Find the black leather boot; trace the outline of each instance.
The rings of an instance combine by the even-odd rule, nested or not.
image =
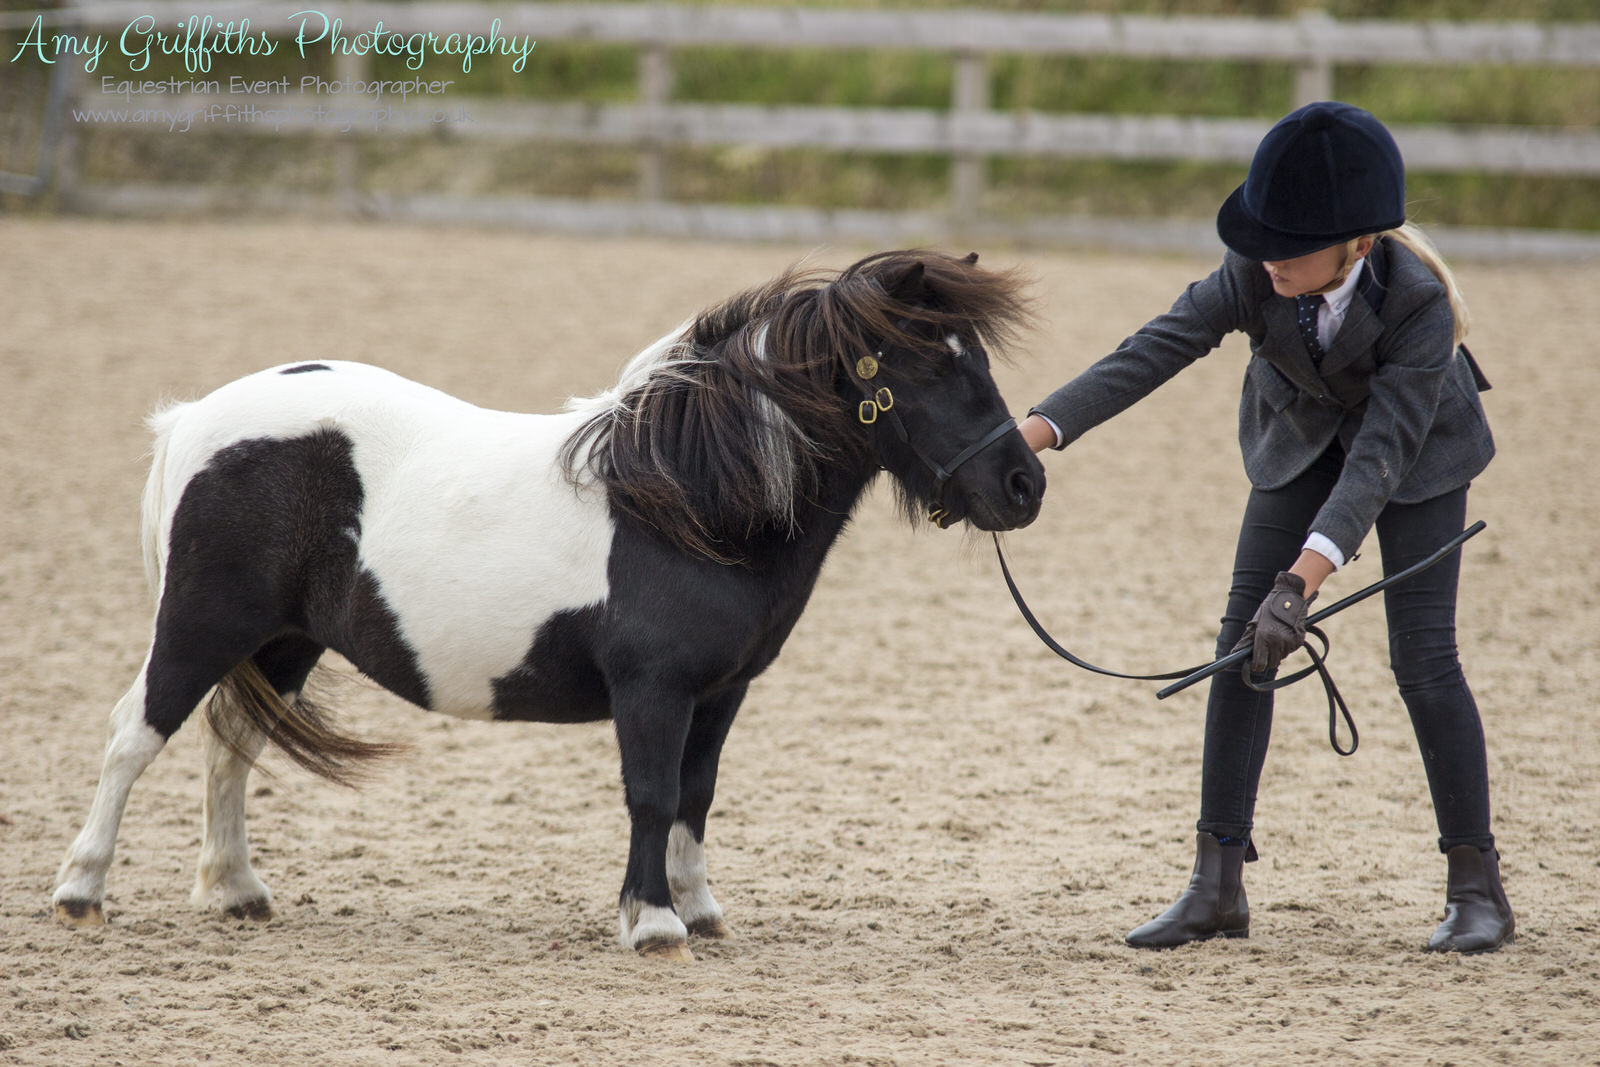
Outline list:
[[[1426,951],[1473,953],[1490,952],[1515,939],[1515,920],[1501,884],[1498,868],[1498,853],[1492,849],[1485,851],[1471,845],[1460,845],[1447,851],[1448,874],[1445,919],[1432,936],[1426,947]]]
[[[1128,933],[1125,939],[1130,946],[1144,948],[1173,948],[1190,942],[1218,937],[1242,938],[1248,936],[1249,915],[1246,896],[1242,883],[1242,868],[1248,846],[1223,847],[1211,833],[1201,832],[1196,835],[1196,859],[1190,883],[1173,905],[1158,917]]]

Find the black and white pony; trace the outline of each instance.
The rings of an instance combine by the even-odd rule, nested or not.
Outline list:
[[[66,854],[54,896],[56,916],[70,925],[100,924],[105,880],[130,787],[205,696],[203,838],[193,899],[254,920],[271,917],[271,894],[250,866],[244,822],[245,778],[267,742],[335,781],[389,748],[340,734],[301,693],[311,669],[331,647],[388,690],[425,709],[459,717],[560,722],[614,721],[632,833],[620,904],[621,942],[642,952],[688,958],[686,935],[725,936],[722,911],[707,887],[703,841],[721,747],[750,682],[772,662],[805,606],[828,550],[879,469],[892,474],[908,512],[994,531],[1024,526],[1039,512],[1044,472],[1015,429],[990,374],[987,348],[1007,340],[1023,317],[1018,279],[939,252],[884,252],[834,274],[793,271],[710,309],[632,359],[614,389],[549,416],[483,409],[375,367],[335,361],[298,363],[262,371],[153,416],[154,459],[143,500],[143,553],[157,604],[151,648],[133,685],[115,707],[99,785],[86,824]]]

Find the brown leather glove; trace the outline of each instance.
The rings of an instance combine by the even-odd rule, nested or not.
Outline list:
[[[1315,593],[1309,598],[1304,597],[1305,583],[1303,577],[1289,572],[1279,572],[1272,590],[1260,606],[1232,651],[1252,648],[1251,670],[1258,674],[1270,674],[1276,671],[1281,661],[1305,643],[1308,607],[1316,598]]]

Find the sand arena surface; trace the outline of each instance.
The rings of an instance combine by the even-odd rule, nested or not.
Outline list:
[[[1591,543],[1600,505],[1592,412],[1600,354],[1584,312],[1600,285],[1600,268],[1463,265],[1500,457],[1474,488],[1469,513],[1490,528],[1467,546],[1460,629],[1465,663],[1483,709],[1506,886],[1518,916],[1518,942],[1487,958],[1431,957],[1418,951],[1442,913],[1444,869],[1415,741],[1387,673],[1381,608],[1374,600],[1335,620],[1333,666],[1363,730],[1354,759],[1330,752],[1319,691],[1283,695],[1257,817],[1261,862],[1247,868],[1253,936],[1158,954],[1124,948],[1120,935],[1163,908],[1186,882],[1196,813],[1203,687],[1158,704],[1151,685],[1087,676],[1049,656],[1014,613],[985,540],[903,526],[884,487],[867,497],[781,659],[754,687],[728,744],[707,843],[712,880],[735,934],[682,966],[637,958],[614,943],[627,828],[610,729],[446,721],[358,682],[337,699],[360,732],[417,744],[359,793],[311,779],[274,755],[250,782],[255,867],[275,892],[280,918],[259,926],[192,909],[187,899],[200,836],[200,765],[195,730],[184,729],[133,790],[107,892],[108,927],[73,933],[49,918],[54,873],[91,800],[108,713],[142,660],[151,620],[136,538],[147,410],[281,360],[331,357],[373,361],[485,405],[538,411],[611,384],[624,359],[700,308],[775,273],[806,250],[331,226],[160,225],[0,220],[0,487],[0,716],[0,1064],[315,1063],[322,1064],[809,1064],[1600,1063],[1600,748],[1594,718],[1600,567]],[[1085,656],[1135,670],[1207,659],[1244,490],[1233,417],[1246,348],[1239,339],[1047,465],[1051,483],[1040,521],[1008,539],[1017,574],[1047,624]],[[1177,259],[984,252],[986,262],[1030,270],[1042,325],[999,380],[1017,412],[1155,314],[1210,263]],[[1331,600],[1377,578],[1375,545],[1327,588]],[[823,250],[820,262],[842,266],[859,250]]]

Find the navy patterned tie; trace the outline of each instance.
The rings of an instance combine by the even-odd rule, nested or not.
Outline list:
[[[1324,297],[1318,293],[1296,296],[1297,318],[1298,328],[1307,350],[1314,362],[1320,365],[1324,353],[1318,338],[1318,320],[1319,308],[1324,302]]]

